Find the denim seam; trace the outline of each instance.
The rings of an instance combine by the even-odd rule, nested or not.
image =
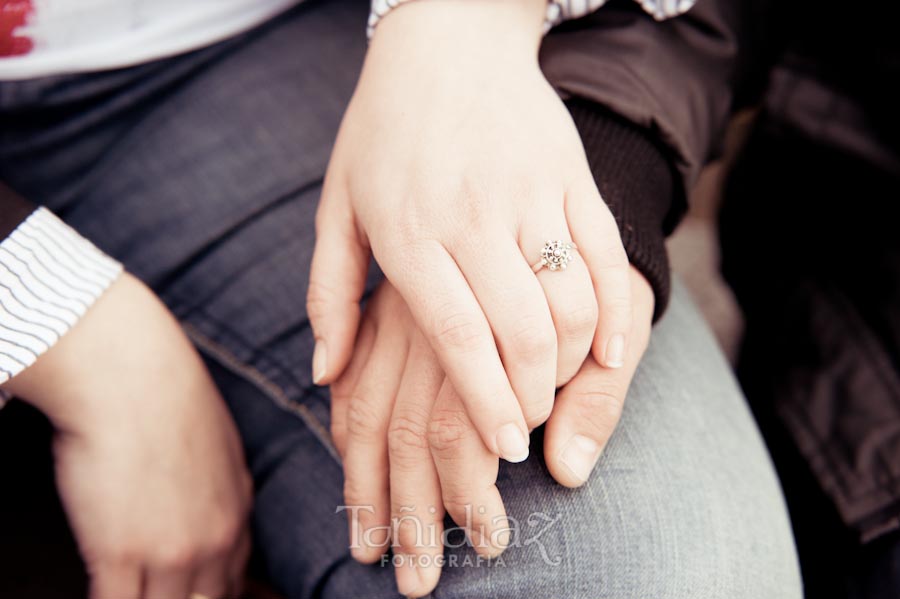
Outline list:
[[[225,347],[208,337],[191,324],[182,322],[182,326],[188,336],[202,352],[206,353],[230,371],[251,383],[257,388],[280,408],[300,418],[310,429],[319,441],[340,465],[341,460],[328,431],[321,421],[317,418],[307,406],[291,400],[283,388],[254,367],[242,361]]]

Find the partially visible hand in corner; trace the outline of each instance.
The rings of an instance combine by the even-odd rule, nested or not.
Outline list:
[[[250,543],[247,520],[252,494],[239,437],[226,407],[200,359],[174,319],[152,292],[127,273],[115,282],[69,333],[29,368],[3,387],[43,411],[56,427],[54,450],[59,491],[91,578],[90,596],[96,599],[141,597],[168,599],[198,593],[211,597],[238,596]]]

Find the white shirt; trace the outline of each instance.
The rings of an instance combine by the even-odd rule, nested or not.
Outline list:
[[[14,80],[69,73],[97,71],[131,66],[200,48],[244,32],[298,3],[303,0],[14,0],[7,2],[0,0],[0,80]],[[545,28],[549,29],[563,20],[583,16],[602,6],[606,0],[549,0]],[[660,20],[689,10],[695,0],[637,0],[649,14]],[[370,34],[379,20],[390,11],[407,0],[374,0],[368,25]]]
[[[13,29],[12,36],[19,38],[12,43],[0,39],[0,80],[22,79],[66,73],[94,71],[131,66],[203,47],[246,31],[294,5],[301,0],[19,0],[15,3],[30,8],[25,15],[25,23]],[[12,19],[0,10],[0,36],[5,35],[4,22]]]

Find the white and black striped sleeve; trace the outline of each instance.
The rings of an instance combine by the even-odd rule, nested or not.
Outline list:
[[[564,21],[583,17],[598,9],[605,4],[608,0],[548,0],[544,24],[545,32]],[[634,0],[648,13],[658,20],[663,20],[677,16],[686,12],[695,4],[696,0]],[[379,21],[398,5],[412,0],[372,0],[367,29],[367,36],[371,37]]]
[[[0,244],[0,385],[31,365],[66,333],[122,272],[122,265],[106,255],[45,208],[38,208],[17,226]],[[0,406],[4,399],[0,390]]]
[[[549,0],[545,24],[545,30],[547,31],[561,22],[582,17],[598,9],[605,4],[608,0]],[[686,12],[695,4],[696,0],[634,0],[649,14],[658,20],[663,20],[677,16]]]

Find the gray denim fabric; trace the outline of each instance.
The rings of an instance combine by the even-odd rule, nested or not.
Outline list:
[[[346,515],[335,511],[342,502],[342,472],[328,434],[328,394],[310,381],[312,341],[304,306],[313,237],[313,217],[330,148],[365,52],[366,1],[310,1],[262,28],[228,42],[176,58],[121,71],[0,84],[0,178],[33,201],[47,205],[153,287],[175,313],[205,357],[239,424],[257,489],[254,519],[256,542],[274,581],[291,597],[396,597],[391,567],[358,565],[348,555]],[[622,421],[588,485],[567,491],[552,481],[538,454],[521,465],[502,463],[498,483],[511,515],[521,523],[517,545],[504,554],[502,563],[484,564],[467,548],[448,549],[449,562],[434,597],[798,599],[801,591],[790,528],[775,475],[743,399],[710,334],[681,288],[676,288],[669,311],[657,328],[630,392]]]

